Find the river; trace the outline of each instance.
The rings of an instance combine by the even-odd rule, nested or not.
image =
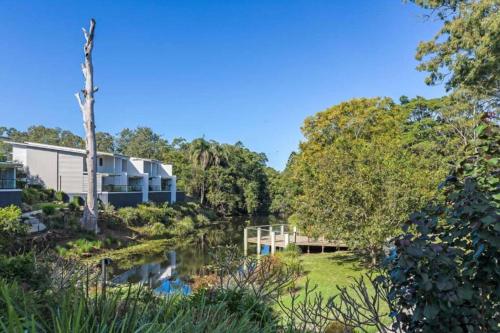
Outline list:
[[[147,284],[161,292],[169,292],[175,288],[180,289],[185,293],[190,293],[188,282],[193,276],[202,275],[206,272],[206,267],[212,263],[212,254],[215,249],[220,246],[236,245],[241,249],[243,245],[243,230],[246,226],[253,225],[279,224],[284,222],[273,216],[265,216],[263,217],[239,217],[210,226],[198,229],[195,234],[185,239],[180,240],[175,246],[167,246],[160,255],[149,256],[145,255],[136,259],[138,264],[127,270],[120,269],[118,262],[110,267],[112,282],[117,284],[136,283]]]

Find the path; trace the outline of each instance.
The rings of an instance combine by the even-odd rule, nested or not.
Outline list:
[[[30,227],[28,231],[29,234],[38,233],[43,231],[47,229],[46,225],[41,222],[40,221],[38,217],[42,214],[42,210],[36,210],[38,211],[33,211],[22,214],[21,218],[22,218],[23,222],[29,226]]]

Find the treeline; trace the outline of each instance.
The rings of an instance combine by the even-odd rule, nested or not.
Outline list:
[[[251,151],[240,142],[233,144],[224,144],[203,138],[198,138],[189,142],[182,138],[177,138],[169,142],[150,128],[146,127],[139,127],[135,129],[124,129],[115,136],[104,132],[96,132],[98,150],[105,152],[114,152],[136,157],[156,159],[165,163],[171,163],[178,178],[178,189],[184,191],[202,204],[214,209],[222,215],[259,214],[267,214],[271,205],[269,193],[269,174],[274,176],[277,172],[266,166],[267,158],[264,154]],[[83,138],[69,131],[58,128],[49,128],[39,125],[30,127],[25,131],[20,131],[14,128],[0,127],[0,135],[15,141],[29,141],[84,149],[85,145]]]

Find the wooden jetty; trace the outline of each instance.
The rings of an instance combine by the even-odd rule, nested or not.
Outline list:
[[[248,227],[244,229],[244,252],[245,256],[248,255],[248,244],[257,244],[257,255],[260,255],[262,245],[268,245],[271,251],[271,255],[275,253],[277,248],[285,248],[291,243],[295,244],[308,250],[312,247],[319,247],[323,252],[325,248],[332,248],[338,250],[347,250],[347,245],[342,241],[336,241],[328,240],[323,237],[314,238],[306,236],[298,231],[296,227],[292,227],[286,224],[280,224],[276,225],[264,225]]]

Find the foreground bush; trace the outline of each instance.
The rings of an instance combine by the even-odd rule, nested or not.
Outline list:
[[[195,297],[184,299],[180,296],[164,297],[157,296],[143,289],[132,290],[131,288],[119,291],[110,291],[106,294],[89,294],[83,289],[74,288],[61,291],[41,300],[38,294],[31,292],[24,292],[17,284],[0,280],[0,332],[116,332],[273,332],[275,327],[265,320],[272,318],[265,315],[270,309],[261,309],[258,300],[251,301],[248,308],[233,305],[237,298],[216,294],[217,303],[210,299],[213,295],[199,295]]]
[[[43,204],[41,207],[42,212],[46,215],[49,216],[54,214],[56,210],[56,206],[54,204],[46,203],[47,204]]]
[[[407,332],[500,332],[500,272],[499,268],[500,238],[500,221],[498,215],[500,205],[499,166],[498,161],[500,136],[498,127],[486,123],[476,129],[478,139],[474,148],[475,153],[462,161],[454,172],[443,185],[446,196],[445,204],[432,205],[426,210],[414,214],[405,228],[406,233],[396,239],[396,247],[390,256],[391,298],[396,305],[394,313]]]
[[[48,267],[42,262],[37,261],[35,255],[32,253],[27,253],[13,256],[0,255],[0,279],[4,279],[11,282],[15,281],[36,290],[44,289],[48,283]]]
[[[23,235],[27,232],[28,226],[21,222],[21,211],[19,207],[12,205],[4,208],[0,208],[0,238],[2,236],[7,237],[19,235]]]
[[[38,203],[43,202],[51,201],[55,199],[55,193],[53,190],[49,190],[41,188],[30,187],[28,188],[24,188],[22,191],[22,201],[25,203],[30,205]]]

